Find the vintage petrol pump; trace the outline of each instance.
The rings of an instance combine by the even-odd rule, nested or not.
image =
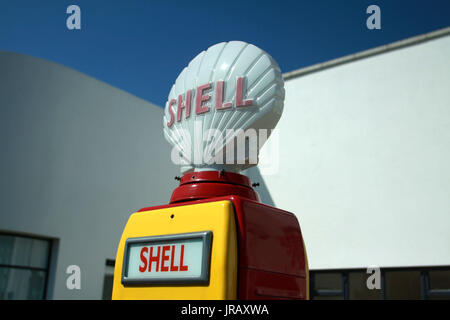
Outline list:
[[[112,299],[308,299],[308,268],[306,252],[299,224],[294,214],[263,204],[254,190],[249,178],[238,172],[257,164],[259,150],[274,128],[282,113],[284,98],[284,85],[278,65],[267,53],[253,45],[238,41],[216,44],[195,57],[181,73],[170,91],[163,122],[165,138],[173,145],[172,160],[181,166],[182,176],[178,187],[174,190],[169,204],[141,209],[130,217],[122,235],[117,252]]]

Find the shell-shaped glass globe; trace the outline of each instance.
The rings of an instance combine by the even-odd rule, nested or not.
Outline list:
[[[282,114],[284,99],[284,84],[279,66],[269,54],[254,45],[239,41],[231,41],[214,45],[197,55],[180,74],[171,88],[165,108],[163,124],[165,138],[173,147],[171,157],[173,162],[181,166],[181,172],[212,170],[223,170],[237,172],[257,164],[259,151],[275,127]]]

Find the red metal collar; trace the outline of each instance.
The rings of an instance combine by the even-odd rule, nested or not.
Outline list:
[[[258,195],[253,189],[249,178],[240,174],[223,171],[205,171],[201,172],[193,172],[187,173],[181,178],[179,187],[174,190],[171,198],[170,203],[175,203],[185,201],[190,201],[216,197],[232,195],[240,196],[249,199],[260,202],[260,199]]]

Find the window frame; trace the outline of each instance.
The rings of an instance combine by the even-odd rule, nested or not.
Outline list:
[[[53,253],[54,243],[53,239],[44,237],[43,236],[26,234],[16,233],[12,232],[0,231],[0,235],[15,237],[19,237],[24,238],[36,240],[43,240],[47,242],[49,246],[48,247],[48,253],[45,267],[37,267],[16,265],[10,264],[6,264],[0,263],[0,268],[5,268],[26,270],[37,271],[41,271],[45,273],[44,280],[44,288],[42,296],[39,300],[46,300],[48,295],[49,283],[50,272],[52,253]]]
[[[310,270],[310,285],[309,292],[312,300],[316,297],[337,296],[341,296],[345,300],[349,300],[350,287],[349,286],[349,273],[354,272],[361,272],[367,274],[367,278],[371,275],[367,273],[367,269],[361,268],[357,268],[353,269],[330,269]],[[405,271],[420,271],[420,285],[421,299],[426,300],[433,296],[444,296],[450,298],[450,288],[446,289],[430,289],[430,282],[429,271],[450,271],[450,266],[424,266],[422,267],[396,267],[384,268],[380,267],[381,277],[381,300],[386,300],[386,272]],[[321,289],[317,290],[315,288],[315,275],[323,273],[337,273],[341,275],[342,281],[342,290],[325,290]]]

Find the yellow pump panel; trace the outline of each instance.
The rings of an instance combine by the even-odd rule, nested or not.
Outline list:
[[[181,299],[185,300],[198,299],[236,299],[237,293],[237,245],[234,209],[231,201],[218,201],[181,206],[171,207],[135,213],[131,215],[122,235],[117,252],[112,299],[141,299],[154,300],[161,299],[168,300]],[[124,257],[125,241],[130,238],[156,236],[198,232],[211,231],[212,235],[210,264],[209,283],[202,285],[197,284],[169,285],[122,285],[121,279]]]

